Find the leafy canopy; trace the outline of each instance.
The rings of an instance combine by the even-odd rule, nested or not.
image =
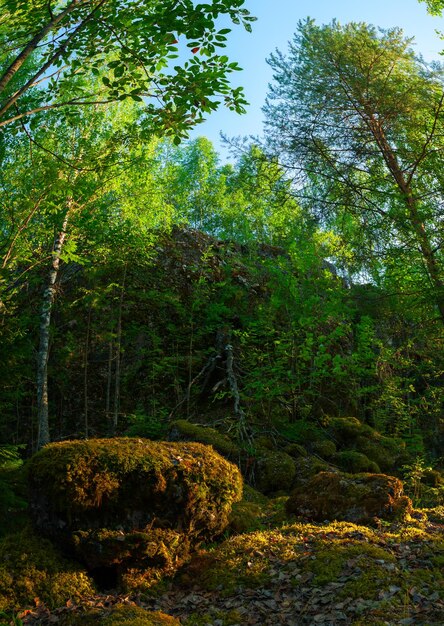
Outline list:
[[[51,0],[0,0],[0,127],[16,123],[32,115],[52,108],[81,106],[107,103],[128,98],[141,102],[150,122],[160,131],[181,136],[192,125],[202,120],[202,116],[217,107],[221,100],[231,109],[242,112],[245,104],[242,89],[230,87],[228,75],[241,68],[220,51],[225,45],[229,28],[218,29],[218,17],[224,16],[250,30],[253,17],[242,6],[245,0],[215,0],[197,4],[191,0],[141,0]],[[91,90],[91,81],[81,80],[92,74],[98,77],[95,88]],[[177,44],[184,45],[188,51],[180,55],[186,59],[181,62]],[[76,84],[76,93],[72,93],[72,84]]]

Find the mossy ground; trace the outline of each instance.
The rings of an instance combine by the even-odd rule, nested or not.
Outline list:
[[[103,596],[94,596],[91,582],[80,568],[62,558],[48,541],[37,538],[28,532],[26,550],[17,546],[26,544],[25,538],[9,537],[3,541],[2,556],[10,553],[10,574],[15,579],[8,582],[9,601],[5,601],[5,585],[2,590],[3,611],[33,606],[35,596],[44,604],[45,614],[58,616],[61,626],[96,623],[106,626],[157,626],[181,624],[187,626],[251,624],[264,625],[301,623],[306,624],[399,624],[401,619],[415,619],[413,623],[444,624],[444,525],[427,519],[427,512],[418,513],[407,523],[398,523],[375,528],[344,522],[325,524],[282,522],[285,497],[260,504],[248,503],[262,510],[258,520],[263,529],[234,535],[220,543],[201,550],[173,577],[162,578],[146,592],[140,586],[127,584],[126,594],[135,598],[140,607],[103,607]],[[47,623],[35,621],[32,611],[22,617],[25,624]],[[431,519],[438,520],[442,511],[431,511]],[[70,610],[63,608],[68,599],[76,605]],[[33,614],[42,616],[43,609],[35,609]],[[100,598],[93,607],[91,597]],[[323,621],[317,616],[330,615]],[[153,616],[152,609],[162,612]]]
[[[85,570],[78,564],[65,558],[61,554],[49,541],[34,534],[28,527],[19,533],[5,536],[0,543],[0,610],[14,610],[34,604],[36,598],[50,607],[55,607],[69,600],[77,601],[96,592],[95,586]]]
[[[348,624],[395,624],[394,616],[407,619],[424,609],[424,617],[430,612],[430,622],[411,622],[436,624],[444,622],[444,530],[423,520],[385,530],[370,528],[345,522],[334,522],[330,524],[293,524],[270,530],[253,532],[232,537],[213,550],[196,556],[177,578],[177,586],[187,588],[191,583],[193,591],[213,592],[214,597],[230,599],[234,609],[238,606],[233,600],[266,590],[275,601],[277,611],[281,601],[286,607],[290,601],[295,606],[306,603],[308,597],[313,605],[310,610],[306,607],[299,623],[345,623],[338,613],[347,613]],[[327,611],[331,613],[331,621],[313,620],[317,615]],[[293,623],[286,614],[273,623]],[[271,615],[261,623],[273,624]],[[367,621],[361,622],[361,613],[365,613]]]

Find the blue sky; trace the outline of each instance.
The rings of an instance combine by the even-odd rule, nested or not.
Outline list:
[[[210,116],[206,122],[193,131],[192,137],[205,135],[215,144],[216,148],[223,151],[219,137],[221,131],[231,137],[249,135],[260,135],[262,131],[262,117],[261,108],[264,103],[267,91],[267,86],[271,79],[271,71],[265,59],[277,48],[285,52],[288,43],[296,29],[297,22],[309,16],[319,23],[328,23],[335,18],[342,23],[353,21],[362,21],[386,28],[397,26],[402,28],[407,36],[415,37],[415,49],[427,60],[438,59],[440,51],[444,49],[444,42],[436,35],[436,30],[444,31],[444,19],[433,17],[427,14],[426,5],[414,0],[246,0],[245,7],[259,19],[253,23],[253,32],[250,34],[235,26],[229,38],[227,53],[232,60],[238,61],[244,71],[236,74],[233,82],[244,86],[247,99],[250,103],[247,114],[240,116],[222,108]]]

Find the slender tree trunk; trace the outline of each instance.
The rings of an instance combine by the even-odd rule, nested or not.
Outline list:
[[[111,395],[112,377],[113,350],[113,337],[109,340],[108,349],[108,361],[107,380],[105,412],[107,421],[110,419]]]
[[[88,357],[90,336],[91,316],[91,306],[90,304],[88,311],[87,325],[85,342],[84,357],[84,419],[85,439],[88,439],[89,434],[88,407]]]
[[[67,210],[64,217],[61,229],[54,242],[52,264],[51,269],[49,273],[47,286],[44,292],[41,313],[39,350],[37,360],[37,405],[38,427],[37,450],[50,442],[48,407],[48,390],[47,367],[49,348],[50,323],[52,310],[56,289],[55,285],[59,271],[61,253],[66,236],[72,201],[69,201]]]
[[[116,351],[115,382],[114,407],[113,420],[113,426],[114,432],[117,428],[120,405],[120,379],[121,357],[121,346],[122,324],[122,314],[127,268],[127,264],[125,264],[123,277],[120,296],[116,339]]]

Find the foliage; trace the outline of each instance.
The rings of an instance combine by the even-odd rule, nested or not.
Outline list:
[[[429,303],[437,307],[442,320],[441,297],[443,278],[440,236],[435,226],[441,218],[442,205],[441,180],[443,81],[442,67],[438,64],[428,65],[411,51],[411,40],[404,37],[400,29],[381,31],[364,23],[351,23],[343,26],[336,22],[326,26],[317,26],[311,19],[299,24],[287,56],[277,52],[269,58],[275,76],[265,108],[269,149],[300,174],[298,182],[308,211],[316,212],[323,224],[333,229],[351,255],[343,256],[338,245],[338,261],[352,274],[359,275],[365,272],[376,282],[400,294],[415,294],[415,305],[428,319],[434,315]]]
[[[217,108],[220,96],[231,109],[243,111],[244,100],[241,88],[230,88],[227,76],[239,67],[218,50],[225,47],[230,28],[218,29],[217,18],[222,14],[236,24],[242,23],[249,31],[254,18],[243,7],[243,0],[214,0],[210,3],[195,5],[192,1],[155,3],[148,0],[129,4],[123,1],[69,2],[47,4],[39,0],[33,3],[3,0],[0,27],[1,54],[0,59],[0,122],[2,126],[19,123],[31,115],[38,121],[48,109],[66,109],[66,116],[75,115],[76,109],[129,99],[143,103],[142,108],[147,117],[149,125],[164,133],[185,134],[188,127],[202,120],[202,114]],[[187,49],[186,60],[180,64],[178,42]],[[91,86],[91,77],[97,77],[96,86]]]

